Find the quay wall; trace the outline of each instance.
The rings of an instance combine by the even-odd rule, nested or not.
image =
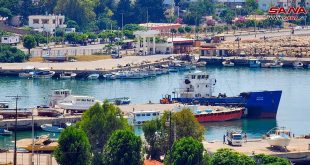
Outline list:
[[[202,55],[199,59],[199,61],[203,61],[207,62],[207,65],[221,65],[222,67],[222,62],[227,59],[229,59],[236,64],[234,65],[236,66],[249,66],[249,62],[251,58],[245,57],[218,57],[212,56],[214,57],[208,56],[209,57],[203,56]],[[283,67],[293,67],[293,63],[297,60],[303,62],[305,68],[306,67],[310,64],[310,58],[284,58],[280,60],[283,64]],[[269,63],[274,61],[272,60],[276,57],[265,57],[267,58],[259,59],[261,63]]]
[[[77,68],[63,69],[53,69],[53,67],[50,68],[51,71],[55,71],[55,73],[54,77],[59,77],[60,74],[64,72],[72,72],[77,74],[76,78],[84,78],[91,74],[97,73],[98,74],[101,76],[104,74],[108,73],[115,72],[123,70],[127,70],[139,68],[144,68],[152,66],[161,65],[165,65],[171,63],[171,61],[159,61],[161,62],[156,62],[148,64],[144,64],[139,66],[135,66],[131,67],[132,66],[119,68],[106,70],[99,68],[92,70],[81,69]],[[9,69],[1,68],[0,66],[0,75],[7,76],[18,76],[19,74],[30,70],[24,69],[17,69],[19,68],[13,69]]]
[[[63,125],[67,122],[76,123],[74,122],[80,121],[81,117],[82,116],[69,116],[67,117],[58,118],[52,117],[34,117],[34,126],[36,129],[41,127],[40,126],[43,124],[48,124]],[[32,119],[30,118],[26,118],[28,119],[18,119],[17,124],[17,130],[31,130],[32,128]],[[1,120],[0,123],[0,128],[7,128],[10,130],[14,130],[15,126],[15,119],[9,119],[7,120]]]

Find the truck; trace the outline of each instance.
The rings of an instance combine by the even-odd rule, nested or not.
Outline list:
[[[242,138],[242,133],[241,131],[229,130],[226,133],[226,139],[229,145],[236,146],[242,146],[243,139]]]

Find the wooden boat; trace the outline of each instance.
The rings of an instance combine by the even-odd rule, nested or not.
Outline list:
[[[222,62],[223,66],[228,67],[233,67],[234,65],[234,64],[231,60],[227,59],[229,60],[226,60]]]
[[[31,138],[23,139],[17,141],[17,147],[20,148],[25,149],[29,151],[32,151],[32,147],[35,152],[53,152],[58,146],[58,142],[54,140],[50,139],[48,135],[43,135],[34,140],[34,145],[32,145],[32,140]]]
[[[61,115],[62,113],[57,109],[46,106],[38,106],[37,108],[38,116],[42,116],[53,117],[57,117]]]

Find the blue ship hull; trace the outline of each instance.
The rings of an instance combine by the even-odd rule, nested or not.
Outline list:
[[[261,92],[248,92],[240,93],[240,95],[236,97],[223,97],[201,98],[173,98],[170,100],[175,101],[182,103],[191,104],[211,105],[228,106],[241,106],[246,108],[244,115],[249,118],[276,118],[277,113],[282,93],[282,91],[263,91]]]

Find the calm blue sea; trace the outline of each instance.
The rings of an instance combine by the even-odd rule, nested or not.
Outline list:
[[[241,129],[248,133],[248,137],[260,137],[270,129],[276,126],[284,126],[290,129],[297,135],[310,133],[310,69],[292,69],[286,68],[272,69],[237,67],[228,68],[220,67],[209,67],[201,69],[215,76],[217,80],[217,85],[215,89],[215,94],[219,93],[225,93],[228,95],[237,95],[241,92],[257,90],[283,90],[283,93],[278,113],[276,120],[254,120],[246,119],[235,121],[225,122],[209,123],[205,124],[206,130],[205,136],[207,140],[221,139],[225,131],[232,128],[237,129]],[[20,101],[20,107],[34,107],[38,105],[46,103],[46,99],[51,89],[67,88],[72,90],[72,94],[91,95],[102,100],[106,98],[110,98],[127,96],[131,98],[133,103],[144,103],[149,101],[156,102],[165,94],[172,92],[174,88],[177,88],[180,80],[186,72],[180,73],[172,73],[154,78],[150,78],[141,80],[116,80],[112,81],[100,80],[56,80],[58,79],[44,80],[22,79],[15,77],[0,77],[0,86],[1,92],[0,97],[0,101],[8,101],[7,95],[16,95],[16,94],[28,96]],[[32,137],[30,131],[18,132],[18,138]],[[0,137],[0,147],[4,145],[14,137]],[[141,133],[141,129],[136,128],[137,134]],[[45,132],[40,131],[35,131],[38,135]]]

